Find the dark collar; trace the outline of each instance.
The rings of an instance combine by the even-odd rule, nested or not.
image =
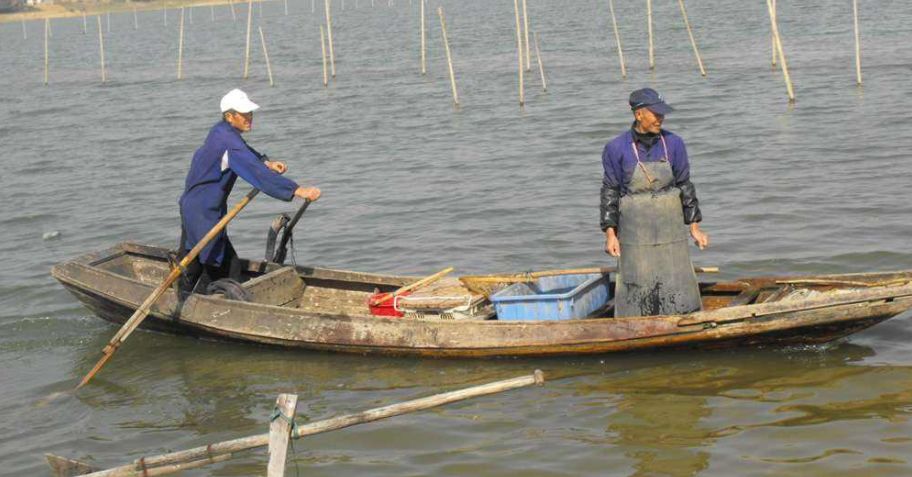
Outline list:
[[[641,144],[648,150],[659,140],[660,134],[652,133],[640,133],[635,129],[636,121],[634,121],[631,126],[631,131],[634,141]]]

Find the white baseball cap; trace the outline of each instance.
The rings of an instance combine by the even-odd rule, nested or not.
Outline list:
[[[220,104],[221,112],[232,110],[242,113],[248,113],[256,110],[260,107],[251,101],[246,93],[239,89],[233,89],[222,98]]]

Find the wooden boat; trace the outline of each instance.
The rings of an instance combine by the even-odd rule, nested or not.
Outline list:
[[[366,303],[374,291],[392,291],[413,281],[415,277],[391,276],[299,266],[294,267],[253,260],[247,262],[242,283],[253,299],[248,302],[227,299],[222,295],[191,295],[180,302],[172,289],[157,302],[142,327],[152,330],[226,340],[306,349],[355,353],[441,357],[547,356],[607,353],[621,351],[687,347],[710,348],[739,346],[824,343],[857,332],[912,308],[912,271],[802,277],[762,277],[731,281],[701,283],[704,311],[686,315],[615,318],[610,316],[586,319],[526,321],[417,319],[371,316]],[[168,250],[132,243],[122,243],[109,249],[84,255],[53,267],[52,275],[99,317],[114,323],[123,323],[169,272]]]

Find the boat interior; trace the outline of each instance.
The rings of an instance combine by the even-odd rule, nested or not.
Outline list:
[[[249,301],[260,304],[300,309],[306,312],[353,316],[371,316],[367,301],[374,293],[394,291],[421,278],[373,274],[277,264],[264,261],[244,260],[240,284],[249,295]],[[817,294],[849,289],[904,284],[912,280],[912,273],[890,273],[843,276],[833,275],[810,277],[768,277],[718,282],[701,281],[701,291],[704,310],[811,297]],[[91,261],[87,265],[126,278],[157,286],[165,279],[173,265],[173,256],[165,249],[129,243],[124,243]],[[589,318],[612,317],[612,305],[610,299],[608,305]]]

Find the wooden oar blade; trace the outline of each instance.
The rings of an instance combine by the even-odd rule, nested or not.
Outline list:
[[[55,477],[71,477],[85,475],[99,470],[85,463],[72,459],[66,458],[52,454],[46,453],[46,459]]]

